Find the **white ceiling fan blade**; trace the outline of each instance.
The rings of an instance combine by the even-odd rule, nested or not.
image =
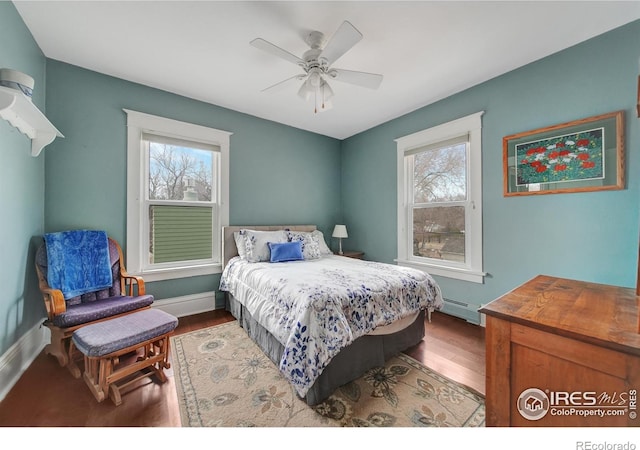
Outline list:
[[[372,89],[377,89],[380,85],[383,79],[383,75],[364,72],[346,70],[342,69],[331,69],[328,74],[335,80],[360,86]]]
[[[294,79],[301,80],[303,79],[308,75],[304,74],[299,74],[279,82],[266,88],[261,90],[261,92],[264,92],[270,90],[277,90],[283,87],[290,81]]]
[[[321,53],[320,58],[326,59],[328,67],[329,66],[343,55],[362,39],[363,35],[348,21],[344,21],[326,45]]]
[[[295,64],[305,64],[304,60],[281,48],[265,40],[260,38],[256,38],[250,42],[250,45],[291,62]]]

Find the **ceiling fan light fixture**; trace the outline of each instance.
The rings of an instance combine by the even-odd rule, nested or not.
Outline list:
[[[316,68],[310,70],[309,74],[309,78],[310,84],[314,87],[319,87],[323,81],[322,79],[320,70]]]
[[[313,94],[315,93],[315,89],[311,84],[309,79],[308,79],[303,82],[303,83],[298,91],[298,96],[302,98],[306,101],[308,101]]]
[[[320,90],[321,96],[324,100],[328,100],[334,96],[334,93],[332,89],[328,83],[324,80],[322,80],[322,81],[319,88]]]
[[[315,100],[315,113],[320,112],[326,111],[332,108],[332,103],[330,100],[334,95],[333,91],[329,85],[325,80],[321,80],[321,84],[316,91]]]

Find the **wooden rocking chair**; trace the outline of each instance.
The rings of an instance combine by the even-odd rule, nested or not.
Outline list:
[[[45,353],[55,356],[62,367],[67,367],[75,378],[79,378],[81,374],[80,370],[75,363],[70,342],[74,331],[84,326],[139,311],[150,307],[154,300],[153,295],[146,295],[144,282],[141,277],[129,275],[126,271],[121,248],[114,239],[108,237],[109,251],[113,284],[107,288],[65,300],[62,291],[50,287],[47,280],[48,266],[46,244],[42,245],[36,253],[35,262],[36,270],[48,317],[44,323],[51,331],[50,343],[45,347]]]

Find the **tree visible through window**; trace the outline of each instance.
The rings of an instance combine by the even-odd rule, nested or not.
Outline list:
[[[213,154],[209,151],[182,147],[154,142],[150,142],[149,159],[149,199],[156,200],[182,200],[186,197],[190,199],[196,199],[200,201],[212,201]]]
[[[426,150],[413,155],[413,256],[464,262],[465,258],[465,216],[464,203],[467,199],[466,174],[466,143],[460,143],[455,145]]]
[[[216,149],[202,144],[191,145],[187,143],[176,145],[169,139],[159,136],[147,135],[149,173],[147,181],[149,208],[149,264],[155,264],[181,261],[210,260],[213,254],[213,234],[212,223],[214,219],[215,195],[213,181],[217,157]]]

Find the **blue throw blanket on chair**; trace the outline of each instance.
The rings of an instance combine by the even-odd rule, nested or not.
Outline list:
[[[112,285],[112,277],[109,250],[108,238],[105,231],[82,230],[73,230],[54,233],[48,233],[44,235],[46,245],[48,265],[47,281],[52,288],[61,290],[65,300],[86,293],[106,288]]]

